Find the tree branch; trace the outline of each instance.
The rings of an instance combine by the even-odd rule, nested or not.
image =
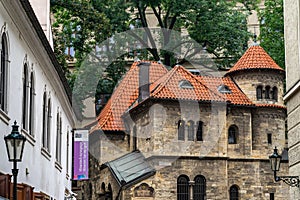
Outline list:
[[[165,28],[160,15],[155,8],[156,7],[151,6],[152,9],[158,21],[161,28]]]

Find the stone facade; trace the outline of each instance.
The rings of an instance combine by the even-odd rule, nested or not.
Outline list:
[[[92,178],[90,182],[92,190],[91,195],[85,197],[91,199],[103,199],[108,198],[130,200],[146,199],[150,200],[181,199],[230,199],[235,191],[239,199],[258,199],[263,200],[274,199],[286,199],[289,186],[281,182],[275,182],[273,173],[269,163],[269,157],[276,145],[280,153],[286,153],[287,141],[285,130],[286,109],[283,103],[283,91],[284,71],[276,65],[261,47],[253,46],[223,78],[210,78],[192,75],[182,67],[175,67],[159,80],[165,83],[158,86],[161,90],[152,89],[149,98],[135,104],[123,111],[122,117],[125,129],[124,131],[107,130],[103,132],[99,129],[91,134],[91,137],[99,136],[99,140],[90,145],[95,159],[91,164]],[[110,161],[136,150],[143,154],[146,160],[157,171],[154,175],[136,178],[127,183],[123,175],[128,172],[128,176],[133,176],[124,165],[136,167],[131,159],[120,165],[116,164],[112,169]],[[248,57],[251,51],[260,55],[260,67],[267,63],[274,63],[267,68],[249,68],[246,64],[248,59],[257,63],[257,57]],[[287,175],[288,163],[286,159],[281,165],[280,175]],[[209,101],[200,99],[196,93],[209,95]],[[110,107],[105,110],[120,108],[116,103],[119,99],[113,99],[115,107]],[[114,120],[110,111],[108,115],[99,115],[107,119]],[[183,78],[187,84],[185,89],[180,87]],[[122,171],[122,176],[116,174],[115,168]],[[180,180],[184,182],[184,193],[180,190],[182,186]],[[128,76],[132,77],[133,71],[129,71]],[[155,94],[162,95],[155,99]],[[208,91],[203,85],[210,87]],[[218,97],[225,97],[225,101]]]
[[[299,1],[287,0],[284,3],[284,13],[285,35],[285,53],[286,57],[285,61],[286,67],[286,93],[284,97],[287,107],[287,121],[289,152],[289,176],[300,176],[300,136],[299,132],[300,124],[300,117],[299,119],[300,111],[299,107],[300,101],[300,94],[299,90],[300,86],[300,73],[299,69],[300,65],[299,57],[300,53],[299,46],[299,10],[300,8]],[[300,190],[296,187],[292,187],[290,190],[290,199],[300,199]]]
[[[112,139],[110,143],[122,147],[117,149],[124,149],[123,153],[118,154],[115,148],[111,148],[106,157],[115,158],[124,154],[127,147],[127,152],[134,150],[134,136],[136,130],[136,146],[148,159],[157,170],[155,175],[143,181],[121,190],[120,198],[126,200],[149,199],[177,199],[177,178],[181,175],[186,175],[191,181],[198,175],[204,176],[206,180],[206,199],[229,199],[229,188],[233,185],[238,185],[240,199],[270,199],[270,194],[274,193],[277,199],[285,199],[288,192],[288,186],[283,183],[275,183],[268,159],[275,145],[282,151],[286,144],[285,135],[285,110],[281,108],[259,108],[230,106],[223,104],[212,104],[189,102],[164,101],[147,105],[141,109],[137,109],[132,114],[129,125],[131,132],[122,139]],[[184,141],[179,141],[177,123],[180,119],[197,121],[201,120],[203,124],[203,141],[188,141],[187,135]],[[97,176],[97,181],[93,182],[94,195],[92,199],[101,199],[101,186],[111,184],[114,198],[121,188],[117,185],[110,171],[106,168],[101,170]],[[136,197],[134,190],[142,184],[154,189],[153,196],[141,197]],[[236,144],[228,144],[228,128],[233,124],[238,127],[239,132]],[[287,171],[288,164],[283,162],[281,170],[282,174]],[[272,134],[272,141],[268,141],[267,136],[268,132]]]

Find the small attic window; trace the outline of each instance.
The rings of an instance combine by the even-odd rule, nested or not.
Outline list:
[[[223,84],[218,86],[218,91],[223,94],[230,94],[231,92],[230,88],[226,85]]]
[[[179,81],[179,87],[185,89],[193,89],[193,87],[191,83],[187,80],[183,80]]]

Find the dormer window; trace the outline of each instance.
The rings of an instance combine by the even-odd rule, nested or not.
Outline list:
[[[230,94],[231,92],[230,88],[226,85],[223,84],[218,86],[218,91],[223,94]]]
[[[179,83],[179,87],[185,89],[193,89],[193,87],[191,83],[187,80],[181,80]]]

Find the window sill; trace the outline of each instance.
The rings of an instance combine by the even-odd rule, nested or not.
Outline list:
[[[26,138],[29,143],[33,146],[34,146],[36,141],[32,135],[28,133],[28,131],[24,129],[21,129],[21,134],[22,132],[25,136],[26,134]]]
[[[5,124],[9,125],[10,118],[7,114],[7,113],[0,109],[0,118]]]
[[[61,172],[62,171],[62,167],[60,163],[57,161],[55,161],[55,168],[59,170]]]
[[[41,153],[46,159],[50,161],[51,157],[51,156],[47,149],[43,147],[42,146]]]

